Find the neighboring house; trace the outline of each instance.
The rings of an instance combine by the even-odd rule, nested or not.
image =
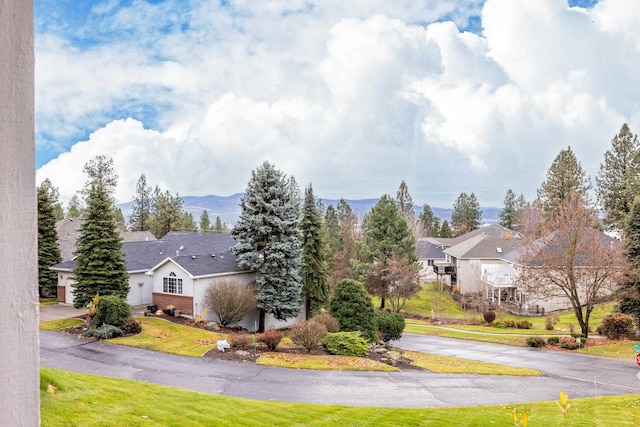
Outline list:
[[[421,265],[420,276],[421,282],[436,281],[438,278],[434,270],[435,265],[444,263],[446,259],[444,251],[448,246],[441,244],[435,243],[429,239],[424,238],[417,240],[416,245],[415,253]]]
[[[80,234],[80,228],[84,221],[79,218],[66,218],[56,222],[56,229],[58,237],[58,242],[63,260],[69,260],[73,258],[76,248],[76,242]],[[136,241],[142,241],[157,240],[155,236],[149,231],[136,232],[120,231],[120,235],[123,239],[123,242]]]
[[[522,246],[524,242],[520,233],[495,224],[480,228],[452,239],[440,239],[434,240],[442,244],[451,245],[443,250],[446,259],[444,263],[438,263],[434,265],[436,273],[450,279],[455,291],[463,295],[471,295],[491,301],[510,301],[517,300],[519,296],[513,284],[513,277],[512,266],[506,261],[502,259],[505,254]]]
[[[231,279],[248,285],[255,277],[255,273],[238,268],[236,257],[230,250],[237,243],[232,235],[219,233],[190,233],[172,232],[155,241],[123,242],[123,250],[129,277],[130,291],[127,299],[130,305],[157,305],[160,309],[172,305],[187,315],[203,314],[204,308],[204,297],[206,288],[214,282],[227,279]],[[70,259],[51,268],[58,272],[58,301],[70,303],[74,302],[72,292],[74,261]],[[287,326],[303,318],[305,310],[302,306],[300,317],[281,322],[268,315],[265,318],[265,328]],[[240,326],[253,331],[260,312],[256,309],[241,321]],[[207,320],[216,320],[214,313],[208,313]],[[65,299],[61,301],[61,294]]]
[[[541,248],[545,246],[548,252],[554,253],[558,248],[555,244],[556,238],[553,234],[550,239],[541,238],[527,246],[522,246],[504,254],[502,259],[506,264],[501,265],[501,269],[487,279],[488,284],[498,278],[497,285],[514,289],[518,297],[515,302],[519,304],[519,311],[528,312],[545,313],[568,309],[572,307],[568,298],[562,295],[548,296],[543,296],[530,292],[520,286],[516,286],[518,277],[523,268],[539,268],[540,266],[535,258],[529,261],[528,265],[523,265],[521,259],[523,252],[530,251],[530,248]],[[604,271],[597,271],[602,267],[594,267],[593,262],[588,260],[589,256],[600,256],[601,252],[594,251],[586,257],[578,256],[575,261],[575,268],[582,271],[597,270],[593,274],[602,274]],[[591,232],[601,234],[602,241],[606,245],[621,245],[619,240],[597,230],[591,230]],[[615,284],[610,279],[608,284],[603,287],[603,294],[610,293]],[[508,273],[508,282],[500,282],[500,275]],[[586,296],[581,294],[580,299],[585,302]],[[584,292],[584,288],[578,286],[579,292]],[[490,266],[482,265],[483,269]],[[566,246],[561,243],[561,247]]]

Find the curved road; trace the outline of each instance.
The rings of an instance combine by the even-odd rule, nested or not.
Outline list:
[[[521,377],[431,373],[427,372],[399,372],[395,373],[365,372],[311,371],[266,367],[207,359],[189,358],[90,340],[79,339],[71,335],[40,331],[40,357],[41,365],[70,371],[130,379],[220,395],[266,400],[359,406],[400,407],[436,407],[490,405],[557,399],[561,389],[571,398],[640,393],[640,379],[636,376],[640,370],[633,360],[623,360],[567,353],[410,334],[406,334],[394,345],[401,348],[540,370],[545,374],[540,377]]]

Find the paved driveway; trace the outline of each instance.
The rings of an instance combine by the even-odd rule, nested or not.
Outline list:
[[[40,317],[39,321],[47,321],[60,319],[65,318],[71,318],[79,316],[83,316],[85,313],[85,309],[75,309],[72,305],[64,304],[48,304],[44,305],[39,305],[39,313]]]
[[[640,380],[635,376],[639,370],[633,361],[594,357],[482,343],[477,348],[473,342],[406,334],[396,346],[409,349],[420,349],[434,353],[446,352],[468,358],[490,359],[495,362],[514,366],[533,367],[546,373],[541,377],[520,377],[402,372],[396,373],[317,371],[298,370],[258,366],[207,359],[181,357],[140,349],[81,339],[59,333],[40,331],[40,365],[77,372],[131,379],[221,395],[267,400],[360,406],[401,407],[434,407],[492,405],[558,399],[559,390],[563,390],[571,398],[640,393]],[[469,350],[462,355],[464,347]]]

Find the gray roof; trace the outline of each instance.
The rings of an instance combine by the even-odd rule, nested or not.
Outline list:
[[[489,235],[484,235],[480,234],[447,249],[443,252],[459,259],[501,259],[507,254],[521,247],[524,243],[523,239],[519,237],[496,237]]]
[[[482,235],[495,237],[512,238],[521,238],[522,236],[519,232],[509,229],[498,224],[490,224],[492,225],[483,226],[477,229],[454,238],[441,238],[431,237],[426,239],[437,245],[439,244],[444,246],[451,247],[470,239]]]
[[[84,221],[83,219],[77,218],[66,218],[56,222],[56,229],[58,238],[58,242],[61,252],[62,260],[69,260],[73,258],[76,248],[76,242],[80,234],[80,229]],[[120,235],[124,242],[135,241],[145,241],[156,240],[155,236],[150,231],[136,232],[132,232],[120,231]]]
[[[198,276],[238,271],[242,271],[237,266],[236,256],[229,251],[237,243],[232,235],[221,233],[209,233],[171,232],[157,240],[129,242],[123,242],[122,248],[125,255],[125,259],[128,272],[148,271],[168,258],[172,260],[194,276]],[[51,267],[56,270],[73,270],[76,262],[68,260]]]
[[[448,247],[447,246],[435,244],[431,241],[427,239],[419,239],[416,243],[415,255],[420,259],[445,259],[444,249]]]

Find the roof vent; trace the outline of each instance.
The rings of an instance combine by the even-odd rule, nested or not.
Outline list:
[[[194,255],[191,256],[192,259],[196,259],[196,256]]]
[[[212,258],[215,258],[216,256],[213,252],[211,255]]]
[[[501,247],[497,247],[496,250],[498,253],[502,253],[503,252]]]

